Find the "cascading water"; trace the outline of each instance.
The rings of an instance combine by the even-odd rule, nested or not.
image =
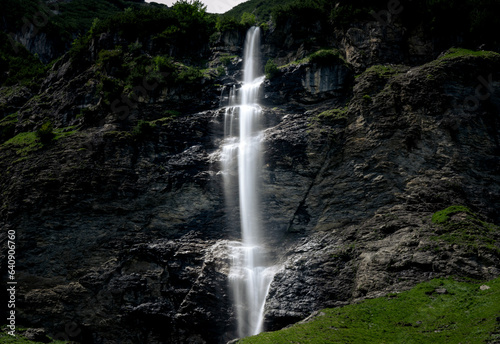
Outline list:
[[[234,87],[230,90],[230,100],[225,115],[225,143],[223,147],[223,159],[226,190],[231,190],[231,184],[235,182],[231,177],[236,168],[237,162],[240,218],[242,237],[241,243],[235,243],[232,248],[233,254],[233,261],[229,278],[235,306],[238,324],[238,337],[244,337],[257,334],[263,331],[264,310],[265,302],[269,287],[274,276],[274,267],[269,264],[263,241],[259,204],[261,161],[261,109],[258,103],[258,95],[260,86],[265,78],[259,74],[260,48],[260,28],[252,27],[247,34],[244,51],[244,78],[242,87],[236,91]],[[235,196],[226,191],[226,198],[230,204]],[[234,125],[235,122],[239,123],[237,131]]]

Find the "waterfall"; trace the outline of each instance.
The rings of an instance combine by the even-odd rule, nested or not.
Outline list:
[[[240,220],[241,228],[241,242],[234,243],[232,250],[233,260],[229,277],[231,290],[238,323],[238,337],[244,337],[257,334],[263,331],[264,309],[266,297],[272,280],[274,276],[274,267],[269,264],[268,253],[264,245],[261,224],[260,194],[261,148],[262,135],[261,124],[261,108],[258,103],[259,88],[264,80],[260,68],[260,29],[252,26],[247,33],[244,50],[243,86],[237,91],[234,87],[230,90],[229,105],[226,109],[224,122],[225,128],[225,142],[222,155],[227,203],[232,203],[235,195],[228,191],[236,181],[231,177],[235,174],[237,166]]]

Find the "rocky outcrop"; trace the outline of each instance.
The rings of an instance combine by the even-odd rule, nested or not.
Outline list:
[[[58,41],[44,32],[38,32],[39,28],[32,24],[30,24],[21,32],[11,33],[12,39],[18,42],[34,55],[37,55],[42,63],[46,64],[63,54],[65,47],[61,47]]]
[[[498,69],[498,54],[493,60],[468,57],[449,59],[401,71],[388,78],[381,77],[368,70],[356,80],[353,98],[348,107],[347,123],[334,138],[331,146],[322,152],[325,159],[318,174],[311,180],[305,197],[297,207],[288,231],[293,243],[285,256],[283,271],[275,276],[268,302],[268,321],[271,328],[285,319],[298,320],[321,305],[337,306],[356,298],[380,296],[387,292],[403,290],[420,281],[434,277],[449,275],[488,279],[498,275],[498,228],[489,233],[497,248],[474,250],[464,242],[447,243],[437,237],[438,227],[431,222],[431,214],[452,204],[468,204],[498,224],[498,216],[495,211],[499,201],[498,170],[487,166],[498,165],[498,95],[495,91],[475,109],[458,106],[461,94],[473,95],[478,75],[484,75]],[[460,93],[450,94],[450,83],[459,87]],[[480,61],[484,68],[471,67]],[[291,295],[301,295],[300,302]],[[459,68],[463,73],[452,72]]]
[[[333,99],[337,100],[347,99],[349,92],[349,85],[352,84],[353,76],[352,70],[342,62],[325,65],[314,63],[295,64],[280,69],[277,76],[265,81],[265,88],[264,103],[271,105],[275,104],[278,105],[293,102],[305,104],[312,103],[316,103],[322,100]]]

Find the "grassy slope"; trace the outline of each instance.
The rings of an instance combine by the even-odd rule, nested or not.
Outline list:
[[[243,339],[238,342],[242,344],[251,343],[267,343],[271,344],[298,343],[304,344],[309,343],[406,343],[448,343],[500,343],[500,277],[487,283],[476,283],[458,282],[452,279],[437,279],[418,285],[410,291],[390,295],[386,297],[368,300],[344,307],[324,310],[310,322],[295,325],[289,328]],[[485,284],[489,289],[480,287]]]
[[[286,329],[243,339],[239,343],[279,344],[298,343],[304,344],[349,343],[403,343],[407,344],[444,343],[450,344],[457,343],[500,343],[500,277],[486,283],[460,282],[451,279],[437,279],[418,285],[411,290],[397,294],[390,294],[385,297],[369,300],[339,308],[324,310],[310,322],[297,324]],[[444,243],[451,243],[475,251],[498,252],[498,237],[499,227],[481,220],[479,216],[465,206],[455,205],[435,213],[431,220],[436,226],[436,236],[432,239]]]
[[[12,336],[7,333],[8,329],[4,326],[3,325],[0,334],[0,343],[3,344],[43,344],[40,342],[30,341],[23,336],[18,333],[20,332],[24,332],[24,329],[16,329],[16,335]],[[52,341],[48,344],[63,344],[68,342],[57,340]]]

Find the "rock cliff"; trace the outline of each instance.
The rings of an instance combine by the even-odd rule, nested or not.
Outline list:
[[[372,21],[328,37],[335,54],[324,59],[305,58],[320,48],[291,41],[278,45],[280,30],[271,28],[263,37],[264,64],[269,58],[284,64],[261,88],[264,120],[263,219],[268,244],[280,269],[272,283],[266,305],[266,329],[277,329],[302,319],[320,308],[339,306],[361,299],[403,290],[429,278],[451,275],[466,278],[489,279],[500,275],[499,217],[500,195],[500,54],[456,49],[441,51],[423,36],[397,34]],[[2,127],[13,127],[15,137],[1,144],[0,157],[2,195],[0,212],[1,242],[7,241],[6,230],[15,230],[17,247],[18,321],[28,327],[43,328],[50,334],[83,343],[225,343],[235,337],[235,320],[228,289],[231,241],[240,239],[237,204],[225,203],[222,185],[220,144],[223,138],[225,96],[240,79],[241,33],[223,34],[210,51],[213,66],[225,68],[221,75],[198,78],[195,85],[152,86],[118,111],[106,103],[98,85],[98,52],[106,41],[105,35],[90,45],[91,64],[76,65],[68,55],[55,64],[35,97],[20,89],[16,93],[27,102],[16,101],[12,94],[1,93],[18,112],[1,121]],[[454,205],[465,206],[452,214],[450,227],[431,220],[433,214]],[[48,119],[53,123],[55,139],[43,144],[34,135]],[[237,55],[222,63],[220,56]]]

